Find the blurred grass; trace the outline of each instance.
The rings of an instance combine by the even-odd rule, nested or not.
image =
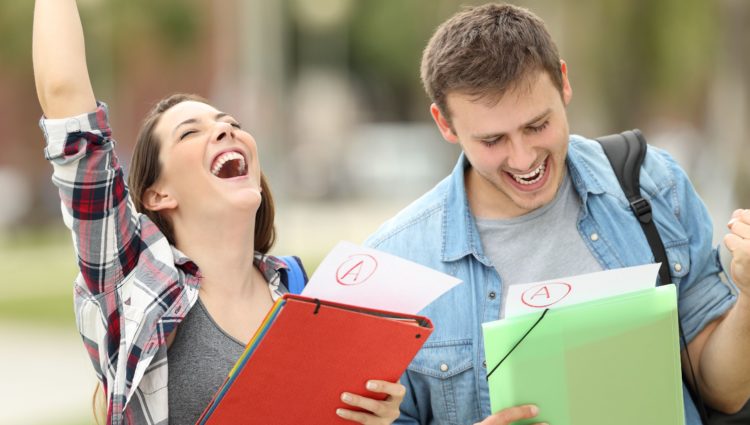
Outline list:
[[[70,234],[62,225],[52,225],[31,229],[27,228],[6,233],[0,233],[0,276],[4,277],[4,289],[0,293],[0,322],[29,324],[43,326],[75,328],[75,320],[73,302],[73,284],[78,271]],[[310,277],[326,253],[320,249],[294,247],[291,253],[301,256],[307,272]],[[273,254],[284,255],[291,254],[283,248]]]
[[[10,322],[71,329],[75,329],[75,322],[73,302],[73,284],[78,271],[70,233],[59,221],[53,221],[50,225],[0,230],[0,274],[3,278],[3,289],[0,293],[0,322]],[[312,276],[325,255],[341,240],[347,240],[359,244],[384,220],[400,209],[405,202],[396,200],[392,202],[369,201],[337,203],[333,202],[309,203],[279,202],[283,207],[278,211],[276,222],[279,238],[271,253],[277,255],[297,255],[303,260],[308,276]],[[315,226],[310,226],[311,220],[315,222]]]
[[[75,325],[72,296],[68,295],[57,295],[20,297],[13,299],[6,299],[0,300],[0,321],[11,322],[23,322],[43,326],[59,326],[70,327]]]
[[[0,322],[22,322],[41,326],[74,327],[75,321],[73,307],[73,282],[77,273],[76,261],[69,234],[64,228],[42,227],[43,228],[21,230],[0,235],[0,276],[4,277],[4,289],[0,293]]]

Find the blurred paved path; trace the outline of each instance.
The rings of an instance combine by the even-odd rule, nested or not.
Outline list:
[[[90,405],[91,398],[96,381],[93,369],[75,329],[62,328],[58,329],[43,328],[7,323],[0,323],[0,413],[0,424],[19,425],[66,424],[81,419],[86,423],[93,423]]]

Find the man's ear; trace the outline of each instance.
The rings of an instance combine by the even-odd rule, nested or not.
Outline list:
[[[458,143],[458,139],[457,136],[453,130],[451,125],[446,116],[441,112],[439,107],[433,102],[430,107],[430,111],[432,116],[444,139],[450,143]]]
[[[142,201],[145,208],[151,211],[161,211],[173,209],[177,207],[177,200],[168,193],[168,192],[154,186],[152,186],[145,191]]]
[[[572,98],[572,88],[569,82],[568,75],[567,65],[565,61],[561,59],[560,62],[561,66],[562,82],[562,96],[565,107],[569,104]]]

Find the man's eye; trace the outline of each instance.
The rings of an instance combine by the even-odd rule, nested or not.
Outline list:
[[[179,140],[182,140],[191,135],[197,133],[197,130],[187,130],[181,134]]]
[[[550,121],[546,121],[540,125],[536,126],[529,127],[530,131],[535,132],[533,133],[538,133],[542,131],[548,126],[549,122]]]
[[[236,128],[238,129],[242,129],[242,127],[240,123],[236,122],[232,122],[231,125]]]
[[[487,148],[495,146],[498,143],[499,139],[500,138],[495,138],[491,139],[481,140],[481,143],[487,147],[489,147]]]

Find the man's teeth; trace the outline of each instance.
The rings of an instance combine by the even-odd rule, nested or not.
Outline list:
[[[531,172],[523,175],[511,174],[514,180],[523,185],[530,185],[540,181],[544,174],[546,167],[546,161],[543,161],[537,168]]]
[[[244,157],[240,154],[236,152],[226,152],[218,157],[214,162],[211,171],[212,175],[218,176],[219,172],[226,162],[233,160],[239,160],[241,165],[237,168],[240,170],[240,174],[243,174],[246,166]]]

